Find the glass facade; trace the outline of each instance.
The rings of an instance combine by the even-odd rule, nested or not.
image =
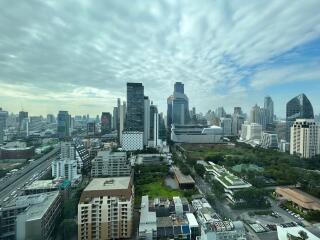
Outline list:
[[[143,83],[127,83],[127,103],[126,124],[126,130],[129,131],[138,131],[143,132],[144,130],[144,88],[142,84]]]

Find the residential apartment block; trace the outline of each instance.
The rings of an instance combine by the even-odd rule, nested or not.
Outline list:
[[[124,176],[130,176],[131,171],[131,167],[129,162],[127,158],[126,152],[115,152],[104,150],[106,151],[99,151],[96,157],[92,161],[91,177],[103,177]]]
[[[130,239],[132,234],[132,227],[134,196],[134,188],[131,177],[116,177],[112,178],[94,178],[84,190],[82,193],[78,207],[78,239],[84,240],[99,239]]]

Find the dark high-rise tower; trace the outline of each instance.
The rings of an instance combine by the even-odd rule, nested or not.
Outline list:
[[[188,124],[190,121],[190,114],[188,104],[189,104],[188,99],[188,98],[184,93],[184,85],[180,82],[176,82],[174,88],[174,92],[167,100],[168,107],[167,110],[167,125],[169,129],[171,128],[171,124]]]
[[[143,83],[127,83],[127,107],[126,120],[125,129],[128,131],[138,131],[143,132],[144,130],[144,88],[142,84]]]
[[[286,111],[287,131],[287,139],[289,142],[290,138],[290,127],[292,126],[296,119],[302,118],[305,119],[314,119],[314,114],[312,105],[309,100],[306,96],[305,94],[300,94],[289,101],[286,106]]]
[[[106,134],[111,132],[111,125],[112,117],[110,112],[102,112],[101,119],[101,135]]]
[[[267,124],[271,124],[273,123],[274,113],[274,104],[272,98],[270,96],[266,96],[264,100],[264,109],[266,110],[267,116]]]
[[[150,107],[150,140],[154,140],[154,136],[155,120],[155,114],[158,113],[157,107],[155,105],[151,104]]]
[[[184,84],[181,82],[176,82],[174,86],[174,92],[180,93],[184,94]]]
[[[68,113],[68,111],[59,111],[57,118],[57,132],[58,138],[62,139],[70,137],[70,129],[69,131],[70,125],[70,116]]]

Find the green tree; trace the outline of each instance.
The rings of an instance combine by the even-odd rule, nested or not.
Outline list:
[[[196,164],[195,166],[194,164],[194,169],[198,175],[202,177],[203,178],[206,171],[204,166],[201,164]]]

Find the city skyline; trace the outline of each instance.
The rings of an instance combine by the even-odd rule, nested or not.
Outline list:
[[[286,103],[293,97],[305,92],[313,105],[315,114],[320,112],[320,99],[317,93],[320,88],[319,54],[320,50],[320,28],[319,1],[296,2],[286,1],[233,2],[219,1],[204,1],[187,3],[180,1],[159,1],[155,2],[137,1],[135,5],[129,7],[124,2],[80,1],[75,4],[71,1],[30,1],[13,3],[1,2],[0,29],[2,33],[0,40],[0,74],[1,108],[10,112],[27,111],[33,115],[52,113],[56,114],[60,110],[65,110],[71,113],[96,115],[102,112],[111,112],[118,98],[125,99],[126,93],[126,82],[141,82],[145,88],[145,95],[150,96],[161,112],[166,112],[166,96],[172,93],[174,82],[184,82],[185,92],[189,98],[190,110],[194,105],[199,113],[222,106],[230,113],[235,106],[240,106],[247,114],[255,103],[263,107],[264,96],[270,95],[274,102],[274,108],[276,116],[285,117]]]

